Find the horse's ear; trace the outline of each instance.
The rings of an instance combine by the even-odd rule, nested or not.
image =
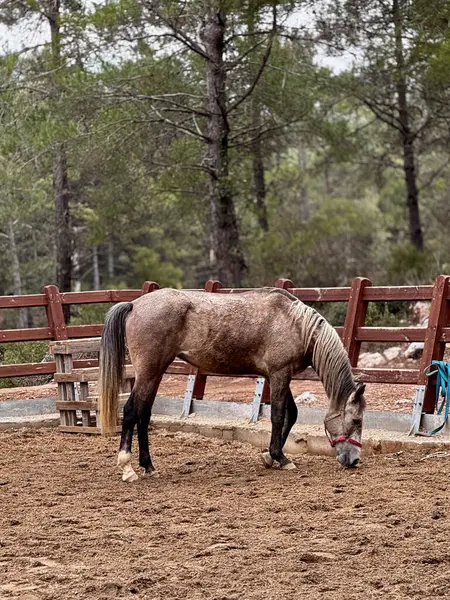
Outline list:
[[[356,385],[356,389],[355,396],[361,396],[365,393],[366,385],[365,383],[361,382],[357,382]]]

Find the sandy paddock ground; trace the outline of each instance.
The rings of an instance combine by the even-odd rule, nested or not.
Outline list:
[[[7,431],[0,434],[0,598],[28,600],[115,599],[181,600],[302,599],[438,599],[450,597],[448,484],[450,473],[450,458],[423,459],[425,450],[366,458],[358,471],[344,471],[332,457],[296,456],[297,471],[265,470],[260,462],[258,450],[249,445],[160,430],[152,433],[153,458],[161,477],[143,479],[133,484],[123,484],[115,466],[118,438],[61,434],[53,429]]]

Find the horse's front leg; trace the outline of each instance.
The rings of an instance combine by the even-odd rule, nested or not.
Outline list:
[[[293,425],[296,423],[298,415],[298,409],[290,389],[289,388],[286,397],[286,410],[284,423],[282,433],[282,448],[285,445],[288,437]]]
[[[289,372],[280,372],[270,377],[270,391],[272,431],[269,452],[263,454],[264,463],[268,467],[272,466],[273,461],[277,461],[280,465],[282,469],[296,469],[294,463],[287,458],[283,453],[282,449],[284,444],[283,433],[283,426],[285,422],[287,403],[287,398],[289,391],[290,376]]]

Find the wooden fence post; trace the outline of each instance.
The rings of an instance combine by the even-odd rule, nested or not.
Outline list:
[[[293,288],[295,287],[293,282],[292,281],[288,279],[283,279],[281,278],[276,281],[275,287],[282,289],[288,290],[289,288]]]
[[[68,339],[68,335],[64,315],[61,297],[59,290],[56,285],[49,285],[44,287],[44,293],[47,299],[46,313],[49,327],[52,329],[54,340],[64,340]]]
[[[192,394],[192,398],[197,399],[203,399],[207,380],[207,376],[196,370],[195,377]],[[224,287],[220,281],[216,280],[208,280],[205,284],[205,292],[211,293],[215,293]]]
[[[160,289],[160,287],[158,283],[151,281],[145,281],[142,286],[141,291],[141,296],[154,291]]]
[[[364,326],[368,307],[368,302],[363,300],[364,289],[372,284],[369,279],[361,277],[356,277],[352,282],[345,321],[342,340],[344,346],[348,354],[350,363],[353,368],[357,366],[361,346],[361,342],[357,340],[357,329]]]
[[[208,292],[212,293],[216,292],[224,287],[222,283],[220,281],[216,280],[208,280],[205,285],[205,291]]]
[[[424,369],[434,360],[443,360],[445,349],[445,342],[441,341],[442,329],[448,325],[450,317],[449,295],[450,285],[450,276],[441,275],[436,278],[434,285],[428,325],[425,338],[423,354],[421,359],[418,385],[426,385],[424,400],[423,412],[432,414],[435,408],[436,380],[435,376],[431,377],[427,377],[424,373]]]
[[[54,340],[68,340],[68,334],[64,316],[61,295],[56,285],[49,285],[44,287],[44,293],[47,299],[46,313],[49,327],[52,329]],[[56,370],[57,373],[71,373],[73,369],[73,360],[71,354],[55,354]],[[74,383],[70,382],[62,382],[58,384],[58,396],[59,400],[68,401],[75,401],[75,390]],[[60,411],[61,425],[76,425],[76,411],[72,410]]]

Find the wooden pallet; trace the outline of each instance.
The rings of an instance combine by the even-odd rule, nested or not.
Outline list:
[[[85,339],[55,341],[50,343],[50,351],[55,357],[57,371],[54,378],[58,385],[58,397],[56,405],[57,409],[60,413],[60,431],[68,433],[79,433],[100,434],[99,424],[98,395],[93,391],[94,384],[98,383],[99,377],[99,367],[74,368],[73,354],[81,353],[100,353],[100,338],[87,338]],[[128,398],[134,383],[134,367],[127,363],[124,367],[124,376],[121,392],[119,396],[119,409],[117,417],[117,432],[121,429],[121,415],[122,409]],[[183,361],[177,360],[170,365],[166,372],[172,374],[183,374],[187,376],[193,373],[192,367]]]

